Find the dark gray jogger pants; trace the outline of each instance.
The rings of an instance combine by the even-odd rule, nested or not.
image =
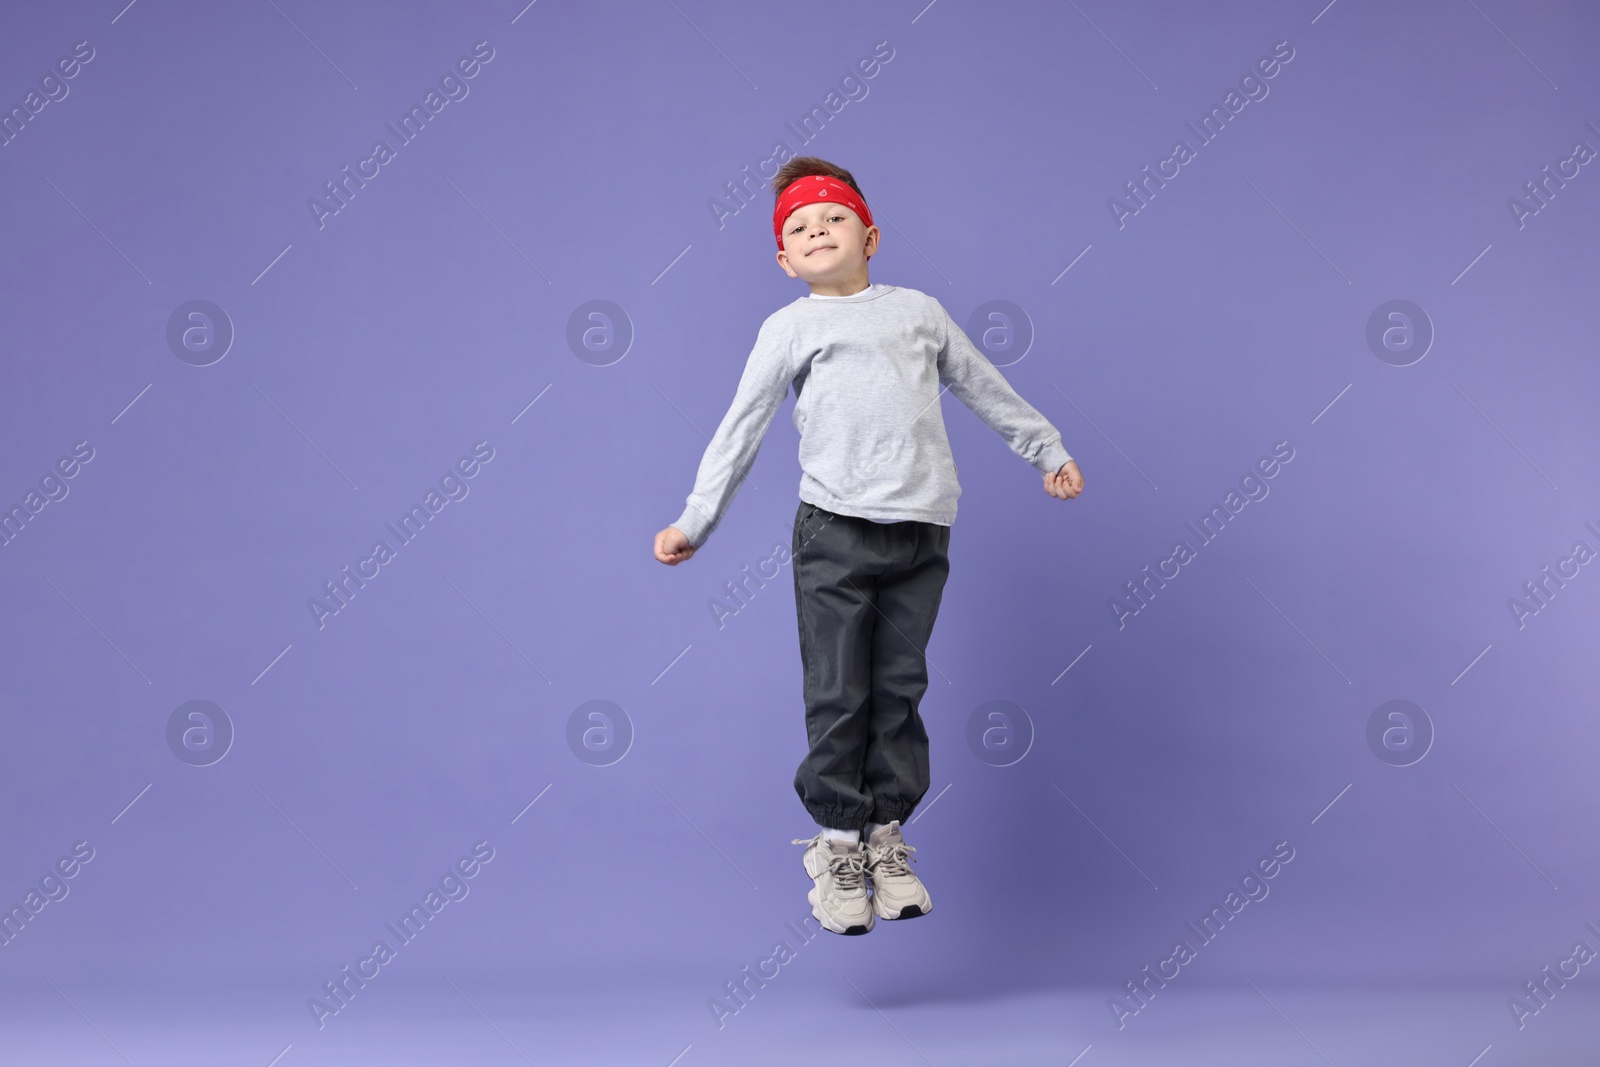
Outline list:
[[[801,501],[795,520],[792,556],[809,750],[800,764],[793,785],[816,824],[842,829],[864,829],[866,822],[905,821],[929,788],[928,736],[917,707],[929,683],[925,655],[948,574],[949,526],[917,521],[886,523],[835,513]]]

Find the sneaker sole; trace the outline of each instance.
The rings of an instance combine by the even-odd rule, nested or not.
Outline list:
[[[848,936],[857,936],[871,932],[872,925],[852,925],[841,931],[833,929],[822,916],[813,909],[813,915],[827,932]]]
[[[867,924],[853,924],[842,930],[835,929],[829,924],[829,920],[824,916],[816,902],[812,899],[812,913],[825,931],[845,936],[856,936],[869,933],[873,927],[875,920],[875,916],[870,916]],[[813,895],[808,892],[808,899]]]
[[[931,904],[926,910],[918,905],[913,904],[905,906],[897,915],[891,915],[875,912],[876,917],[885,921],[895,921],[923,916],[931,912]]]

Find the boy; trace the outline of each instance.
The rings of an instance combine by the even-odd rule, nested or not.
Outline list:
[[[1059,500],[1077,497],[1084,481],[1055,428],[1013,390],[934,298],[912,289],[868,282],[867,260],[879,248],[880,232],[851,173],[813,156],[789,159],[773,180],[778,264],[812,291],[765,319],[731,405],[704,454],[682,517],[655,537],[655,557],[670,566],[689,559],[717,527],[753,462],[774,414],[793,385],[802,472],[792,554],[809,747],[793,785],[820,832],[802,843],[813,914],[828,931],[852,935],[870,932],[876,919],[896,920],[929,914],[931,898],[909,866],[901,825],[929,789],[928,738],[917,708],[928,683],[925,654],[948,572],[947,546],[960,490],[938,403],[943,384],[1007,441],[1009,447],[1043,473],[1045,491]]]

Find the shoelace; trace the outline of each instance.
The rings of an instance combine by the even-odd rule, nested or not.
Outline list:
[[[829,865],[829,871],[833,876],[833,883],[836,889],[848,892],[864,889],[866,865],[865,847],[858,850],[841,853],[832,853]],[[792,839],[792,844],[809,846],[816,838]]]
[[[853,892],[864,889],[865,867],[865,859],[861,851],[833,855],[830,863],[830,871],[833,875],[835,889],[845,892]]]
[[[911,874],[907,861],[910,852],[914,852],[915,848],[906,844],[902,842],[893,842],[878,852],[878,858],[869,865],[875,875],[881,873],[890,876],[899,876]]]

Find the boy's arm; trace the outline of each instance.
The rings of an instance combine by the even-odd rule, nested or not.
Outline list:
[[[940,379],[958,399],[1005,439],[1008,447],[1044,474],[1053,474],[1073,459],[1063,446],[1059,431],[1039,412],[1013,390],[1001,373],[954,322],[947,311],[935,301],[945,329],[945,342],[938,355]]]
[[[717,527],[756,458],[769,424],[786,396],[793,377],[788,339],[784,330],[768,319],[761,327],[730,406],[702,457],[692,493],[687,497],[685,511],[672,525],[682,531],[694,548],[699,548]]]

